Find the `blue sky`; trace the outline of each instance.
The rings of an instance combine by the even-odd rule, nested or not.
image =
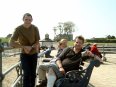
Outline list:
[[[33,19],[34,19],[32,23],[38,26],[40,33],[41,39],[43,39],[46,33],[50,34],[50,38],[53,39],[54,35],[53,31],[53,27],[57,26],[58,22],[62,22],[71,21],[76,25],[75,28],[74,37],[78,35],[82,35],[86,38],[99,37],[105,37],[108,35],[112,35],[116,36],[116,0],[2,0],[0,4],[0,9],[1,13],[0,18],[0,37],[4,37],[10,33],[13,33],[14,29],[19,25],[23,23],[22,18],[23,14],[27,12],[31,13],[33,15]]]

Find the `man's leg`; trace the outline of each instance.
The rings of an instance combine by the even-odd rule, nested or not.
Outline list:
[[[50,57],[51,51],[52,50],[50,50],[46,52],[45,55],[46,58],[50,58],[51,56]]]
[[[51,67],[48,72],[47,83],[47,87],[53,87],[57,77],[56,77],[55,73]]]
[[[46,73],[48,70],[49,64],[41,64],[43,65],[39,65],[38,73],[39,79],[40,80],[46,80]]]
[[[43,87],[47,85],[46,74],[48,72],[49,64],[48,62],[48,64],[44,64],[40,65],[38,70],[39,82],[39,87]]]
[[[34,54],[29,57],[31,57],[30,60],[30,65],[31,69],[30,67],[31,72],[31,76],[30,80],[31,86],[29,87],[35,87],[35,82],[36,76],[36,72],[37,60],[37,54]]]
[[[48,82],[47,83],[47,87],[53,87],[55,83],[56,79],[63,77],[62,73],[60,72],[56,64],[55,63],[51,63],[50,66],[48,74],[48,79],[47,77]]]
[[[23,87],[30,87],[30,71],[29,62],[28,55],[26,54],[22,54],[20,55],[21,59],[21,62],[24,76],[23,77]]]

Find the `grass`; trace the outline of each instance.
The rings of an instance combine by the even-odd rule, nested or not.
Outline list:
[[[9,38],[4,38],[0,37],[2,43],[3,42],[9,42]]]
[[[116,46],[116,43],[97,43],[99,47],[100,46]],[[73,46],[74,41],[68,41],[68,46]],[[87,43],[89,42],[85,42],[85,46]]]
[[[68,46],[73,46],[74,42],[75,41],[68,41]]]

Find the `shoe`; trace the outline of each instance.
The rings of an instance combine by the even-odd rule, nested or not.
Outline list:
[[[104,64],[104,62],[99,62],[102,64]]]
[[[54,58],[54,56],[48,55],[46,55],[45,58]]]
[[[47,83],[47,80],[41,80],[43,81],[39,81],[39,85],[36,87],[46,87]]]

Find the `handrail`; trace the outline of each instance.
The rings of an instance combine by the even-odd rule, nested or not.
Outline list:
[[[2,82],[5,76],[9,73],[11,73],[9,72],[13,70],[13,69],[18,67],[20,72],[18,72],[18,76],[14,83],[13,83],[11,87],[17,87],[17,84],[20,80],[20,84],[18,84],[18,87],[22,87],[22,76],[23,78],[22,73],[21,62],[19,60],[19,62],[13,65],[8,69],[2,73],[0,72],[1,73],[0,78],[0,87],[1,87]],[[38,54],[38,58],[44,55],[47,51],[51,50],[52,49],[47,49],[46,51],[42,51],[42,52]],[[13,49],[11,48],[6,48],[6,50]],[[3,53],[1,52],[0,52],[1,55]],[[1,58],[2,60],[2,56],[0,56]]]
[[[20,81],[22,76],[19,76],[14,83],[14,85],[13,83],[11,87],[15,87],[19,81]],[[21,85],[19,86],[21,87]]]
[[[104,46],[98,46],[98,48],[104,48],[102,47],[107,48],[116,48],[116,46],[106,46],[102,45]]]
[[[13,82],[12,87],[15,87],[19,81],[23,81],[22,80],[22,69],[20,65],[21,62],[19,62],[15,64],[8,69],[2,73],[1,72],[0,70],[0,84],[2,82],[6,74],[7,75],[9,72],[10,74],[10,71],[19,66],[19,67],[20,73],[19,71],[20,75],[19,73],[18,76],[14,83]],[[44,55],[47,51],[51,50],[52,49],[47,49],[46,51],[42,51],[42,52],[38,54],[38,58]],[[108,48],[108,47],[104,46],[100,47],[97,48],[102,48],[104,53],[105,53],[105,50],[103,50]],[[9,50],[14,48],[5,48],[5,50]],[[20,83],[20,87],[23,86],[21,84],[23,83],[21,82]],[[2,57],[1,55],[0,58],[1,60],[2,58]],[[1,52],[0,52],[0,55],[3,53]],[[116,48],[116,47],[113,47],[112,48]],[[109,47],[110,48],[112,47]],[[37,68],[38,68],[38,67],[37,66]]]
[[[103,61],[107,61],[106,54],[116,54],[116,46],[106,46],[102,45],[104,46],[98,46],[98,48],[103,55]]]
[[[0,86],[2,86],[2,82],[4,79],[4,77],[14,69],[16,68],[17,74],[17,78],[15,82],[17,81],[20,81],[21,84],[23,82],[21,81],[22,79],[21,77],[20,80],[17,79],[21,76],[22,78],[22,73],[21,62],[19,60],[19,62],[13,65],[5,71],[4,72],[0,72],[3,73],[1,75],[0,84],[1,82]],[[8,48],[7,50],[7,48],[3,51],[8,50],[12,49],[13,48]],[[2,56],[1,54],[1,58],[2,60]],[[16,54],[17,53],[13,54],[16,55]],[[22,87],[21,85],[20,87]],[[2,55],[2,52],[1,53]],[[13,55],[12,54],[12,56],[13,56]],[[14,87],[15,87],[15,86],[14,85]]]
[[[4,76],[9,73],[9,72],[15,68],[19,65],[20,65],[21,62],[20,62],[16,63],[16,64],[11,66],[8,70],[4,71],[2,75]]]

